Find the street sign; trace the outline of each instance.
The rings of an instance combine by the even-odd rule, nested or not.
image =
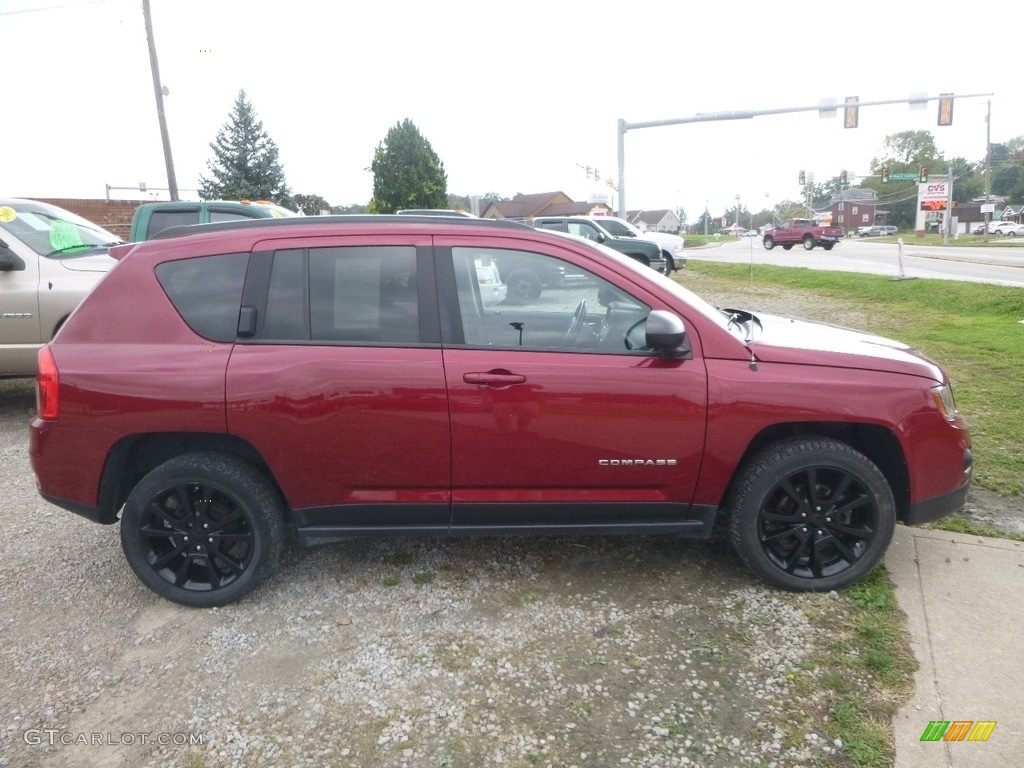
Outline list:
[[[892,180],[916,180],[920,177],[915,173],[891,173],[888,177]]]

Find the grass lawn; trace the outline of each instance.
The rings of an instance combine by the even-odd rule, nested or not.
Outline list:
[[[813,315],[813,298],[818,297],[828,308],[819,319],[835,324],[855,327],[907,343],[941,364],[947,371],[953,383],[958,407],[972,434],[975,463],[974,483],[1005,496],[1019,496],[1024,490],[1024,322],[1024,289],[976,283],[920,279],[899,281],[883,276],[757,265],[751,287],[750,266],[690,261],[676,279],[702,296],[727,294],[733,302],[746,298],[746,307],[756,311],[765,289],[773,289],[777,301],[792,295],[795,311]]]

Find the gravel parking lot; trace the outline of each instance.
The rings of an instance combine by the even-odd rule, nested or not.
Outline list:
[[[37,496],[27,454],[27,422],[35,405],[31,381],[0,381],[0,439],[8,533],[0,542],[0,711],[4,712],[0,766],[189,766],[403,766],[552,765],[704,766],[846,764],[838,748],[812,727],[822,701],[794,692],[795,677],[818,674],[802,663],[830,625],[840,622],[849,604],[843,595],[789,595],[763,587],[739,565],[725,543],[701,544],[663,538],[423,539],[355,541],[313,549],[291,549],[279,573],[244,601],[222,609],[188,610],[157,598],[137,581],[121,556],[116,526],[102,527],[51,506]]]
[[[2,497],[9,531],[0,544],[0,768],[304,766],[620,766],[849,766],[846,750],[823,735],[829,707],[820,680],[830,671],[814,665],[826,644],[848,629],[851,601],[847,595],[796,595],[767,589],[743,569],[724,540],[700,543],[664,538],[540,538],[359,540],[312,549],[291,548],[279,573],[242,602],[215,610],[186,609],[157,598],[138,582],[122,557],[116,526],[102,527],[51,506],[36,494],[27,453],[27,423],[35,407],[32,381],[0,380],[0,454],[5,472]],[[721,303],[858,325],[845,309],[757,289],[742,297],[718,297]],[[965,515],[1010,531],[1020,525],[1019,502],[974,489]],[[845,682],[869,696],[875,683],[868,677]]]

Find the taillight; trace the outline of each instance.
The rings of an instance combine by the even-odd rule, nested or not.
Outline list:
[[[37,387],[36,398],[37,411],[38,417],[42,419],[53,420],[57,419],[59,414],[59,374],[51,352],[48,346],[43,346],[38,355]]]

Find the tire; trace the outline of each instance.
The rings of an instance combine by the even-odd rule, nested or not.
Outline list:
[[[768,584],[792,591],[826,591],[850,586],[871,572],[880,561],[891,540],[895,523],[895,503],[887,480],[875,464],[847,444],[827,438],[806,437],[781,442],[766,448],[741,469],[727,500],[732,544],[745,564]],[[807,493],[813,483],[816,499]]]
[[[665,272],[665,276],[670,276],[676,269],[675,262],[671,254],[666,251],[662,253],[666,263]]]
[[[821,247],[826,251],[831,251],[834,245],[833,243],[823,243]]]
[[[121,518],[121,543],[126,559],[139,578],[160,597],[191,607],[213,607],[233,602],[254,589],[278,564],[285,536],[285,509],[278,493],[266,477],[250,465],[234,457],[204,451],[171,458],[147,474],[130,493]]]
[[[793,246],[793,244],[791,243],[787,243],[782,245],[782,248],[787,251],[791,250]]]
[[[772,250],[775,245],[775,240],[771,237],[765,237],[763,240],[763,245],[766,250]]]
[[[523,268],[514,270],[505,281],[508,288],[508,296],[511,301],[517,303],[524,303],[537,300],[542,292],[542,282],[535,272]]]
[[[1016,232],[1015,231],[1011,231],[1007,233],[1007,235],[1008,237],[1013,238],[1016,236]]]
[[[815,241],[812,235],[806,235],[802,241],[804,249],[809,251],[814,249],[815,245]]]

